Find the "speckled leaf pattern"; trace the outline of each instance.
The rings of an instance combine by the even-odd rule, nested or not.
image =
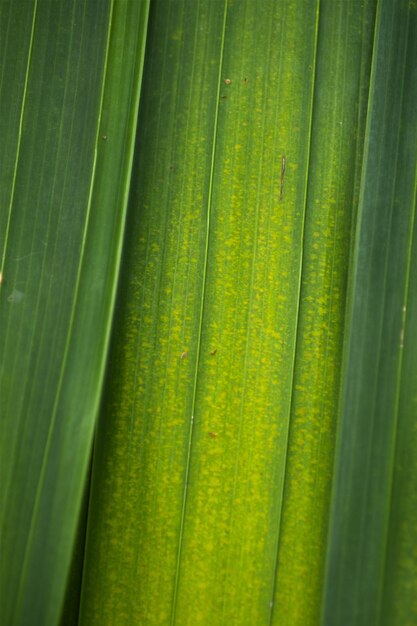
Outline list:
[[[365,3],[349,2],[323,3],[320,12],[316,79],[307,201],[303,268],[289,442],[285,479],[285,493],[279,549],[273,625],[301,626],[318,624],[320,619],[320,599],[322,592],[334,449],[341,359],[344,328],[345,300],[349,256],[351,225],[356,219],[373,38],[373,31],[376,2]]]
[[[169,2],[154,2],[150,20],[136,164],[121,285],[104,407],[95,452],[81,617],[81,624],[246,626],[318,624],[333,451],[350,237],[357,201],[370,65],[375,3],[338,3],[308,3],[263,1]],[[311,533],[314,556],[302,553]]]
[[[415,458],[416,362],[417,0],[29,0],[0,3],[0,426],[0,622],[8,626],[374,626],[417,626],[417,583]]]

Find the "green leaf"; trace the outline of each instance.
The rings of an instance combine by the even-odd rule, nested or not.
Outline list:
[[[2,488],[0,495],[0,621],[8,625],[43,624],[178,626],[410,626],[416,622],[416,491],[413,486],[416,394],[415,323],[417,144],[416,0],[312,0],[153,0],[138,131],[136,127],[149,0],[0,2],[0,129],[2,138],[0,200],[0,449]],[[94,449],[91,494],[87,480],[98,405],[103,407]],[[122,265],[121,252],[128,202],[129,211]],[[110,357],[108,351],[115,304],[116,312]],[[337,426],[336,471],[333,464]]]
[[[416,447],[417,355],[415,347],[417,343],[417,256],[417,222],[414,218],[412,251],[406,309],[404,313],[403,357],[399,403],[398,408],[398,427],[389,524],[387,553],[384,577],[381,624],[385,626],[413,626],[417,620],[417,600],[415,592],[417,581],[417,494],[415,477],[417,468]]]
[[[2,3],[0,24],[4,45],[2,64],[9,79],[15,62],[15,86],[10,94],[5,83],[0,95],[1,107],[15,112],[1,118],[8,154],[3,172],[2,199],[9,211],[1,223],[2,261],[0,348],[2,356],[0,395],[2,404],[1,461],[2,487],[0,517],[2,531],[0,597],[2,623],[13,624],[56,624],[61,609],[89,459],[106,358],[129,186],[147,18],[148,2],[48,2],[35,0],[32,4]]]
[[[119,624],[227,623],[258,624],[270,620],[291,396],[299,290],[316,41],[316,6],[312,2],[304,12],[275,2],[243,2],[155,2],[150,25],[138,141],[138,165],[134,183],[120,299],[103,416],[97,439],[84,580],[81,624],[110,624],[117,618]]]
[[[382,0],[378,5],[357,234],[354,259],[341,407],[341,423],[338,442],[323,621],[325,625],[370,626],[382,623],[413,623],[409,613],[406,621],[387,622],[384,577],[390,580],[395,570],[389,570],[393,559],[392,548],[387,562],[387,537],[391,519],[391,541],[395,541],[395,528],[402,523],[410,524],[410,518],[403,522],[402,511],[391,504],[394,457],[399,406],[402,407],[398,450],[400,454],[411,416],[409,381],[414,379],[413,363],[410,357],[402,363],[411,241],[415,209],[417,153],[417,75],[415,61],[417,53],[417,6],[411,2]],[[400,494],[401,472],[397,472],[393,505]],[[407,593],[403,578],[402,587],[405,599]],[[399,611],[408,610],[406,602]],[[394,600],[400,605],[401,595]],[[401,379],[403,383],[400,403]]]
[[[236,2],[159,2],[154,3],[150,24],[138,140],[137,168],[132,190],[128,232],[104,407],[95,450],[81,616],[81,624],[212,625],[315,624],[318,618],[331,473],[351,224],[357,200],[375,3],[328,3],[319,17],[318,3],[276,3],[271,0]],[[311,560],[302,551],[313,542]],[[310,515],[315,520],[303,529]]]

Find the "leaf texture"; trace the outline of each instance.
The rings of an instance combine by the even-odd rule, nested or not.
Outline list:
[[[407,395],[407,382],[413,374],[411,357],[403,362],[404,336],[416,191],[417,139],[417,113],[415,105],[417,84],[416,51],[417,8],[414,3],[381,1],[378,5],[363,167],[353,272],[341,407],[341,417],[330,531],[323,625],[370,626],[388,622],[383,606],[391,595],[384,587],[385,571],[389,581],[394,571],[387,569],[387,537],[391,526],[390,540],[395,541],[395,528],[401,513],[391,506],[393,476],[398,479],[402,474],[394,472],[397,427],[399,423],[399,452],[407,427],[407,409],[402,408],[402,419],[398,422],[399,406],[407,407],[407,396],[401,393],[401,380]],[[399,497],[395,487],[393,504]]]
[[[276,588],[272,623],[278,625],[304,626],[319,624],[326,549],[326,542],[337,418],[347,282],[352,229],[357,211],[372,50],[373,30],[376,3],[372,1],[358,6],[357,2],[321,3],[320,13],[309,174],[297,343],[283,509],[277,567]]]
[[[298,3],[248,2],[155,2],[151,12],[134,181],[121,284],[104,406],[95,451],[81,614],[81,624],[230,625],[284,624],[289,610],[299,624],[316,623],[321,589],[323,524],[315,524],[315,560],[310,569],[301,563],[304,583],[314,574],[316,586],[310,596],[299,586],[287,600],[282,590],[298,572],[287,567],[293,544],[307,540],[293,516],[311,514],[326,518],[333,447],[347,263],[362,144],[370,58],[373,6],[370,2],[358,14],[355,3],[328,8],[321,19],[324,43],[320,44],[319,3],[309,3],[301,13]],[[290,416],[294,421],[288,485],[294,485],[300,462],[304,465],[299,493],[324,466],[326,473],[303,510],[296,513],[293,493],[285,500],[282,552],[286,567],[283,574],[277,561]],[[321,450],[298,447],[313,413],[325,440]],[[302,416],[307,390],[293,388],[294,367],[299,387],[309,375],[328,388],[324,400],[319,390]],[[299,307],[301,315],[298,352],[307,364],[297,374],[296,345]],[[337,56],[328,62],[329,50],[343,32]],[[299,613],[290,601],[308,595]],[[348,97],[345,93],[341,69],[350,76]],[[318,103],[312,101],[317,79]],[[334,73],[327,79],[328,63]],[[315,78],[316,61],[322,64]],[[333,290],[326,301],[325,288]]]
[[[1,621],[8,624],[55,624],[60,613],[88,464],[105,363],[130,179],[148,3],[72,2],[60,3],[36,1],[32,3],[2,3],[1,26],[6,48],[1,62],[6,76],[15,60],[18,74],[14,91],[1,90],[2,107],[15,111],[5,132],[9,158],[2,172],[4,193],[1,224],[2,262],[0,345],[2,360],[0,383],[1,411],[1,465],[2,485],[0,517],[2,531],[0,593]]]
[[[2,485],[0,496],[0,621],[10,625],[76,623],[79,600],[72,595],[81,585],[80,624],[84,626],[412,626],[416,621],[416,495],[413,483],[416,385],[415,333],[417,117],[417,5],[415,0],[311,0],[119,0],[54,2],[35,0],[25,3],[0,2],[0,127],[4,148],[0,156],[0,450]],[[83,556],[73,551],[77,532],[84,535],[82,508],[99,403],[102,408],[94,449],[83,579],[76,581]],[[139,124],[136,131],[146,32],[148,36]],[[63,605],[72,557],[76,563]],[[127,231],[121,255],[127,209]]]

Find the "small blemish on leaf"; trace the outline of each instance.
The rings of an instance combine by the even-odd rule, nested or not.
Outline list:
[[[14,289],[7,299],[9,303],[14,304],[18,304],[22,301],[24,297],[24,293],[16,289]]]

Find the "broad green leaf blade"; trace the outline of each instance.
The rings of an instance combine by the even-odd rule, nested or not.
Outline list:
[[[13,167],[4,168],[5,187],[10,189],[8,221],[3,230],[0,344],[2,359],[0,390],[2,417],[1,448],[3,490],[0,515],[2,528],[0,602],[2,622],[9,624],[57,624],[61,608],[91,447],[92,436],[101,389],[116,285],[135,134],[148,2],[90,2],[75,0],[65,3],[34,1],[32,37],[18,83],[25,86],[16,92],[14,106],[20,109],[20,122],[10,129],[9,146]],[[26,45],[17,39],[10,41],[10,51],[1,59],[8,74],[14,46]],[[24,16],[29,5],[16,3],[10,24]],[[29,31],[22,20],[22,37]],[[2,24],[6,33],[9,27],[6,20]]]
[[[302,280],[289,440],[285,479],[283,514],[280,536],[273,625],[312,626],[319,623],[326,547],[326,541],[338,401],[351,225],[356,216],[372,52],[373,30],[376,1],[359,4],[355,1],[321,3],[320,14],[310,161],[308,185]]]
[[[396,432],[402,356],[404,341],[404,319],[410,256],[410,245],[415,207],[417,151],[417,76],[415,62],[417,55],[417,8],[413,2],[382,0],[378,6],[372,71],[356,246],[354,258],[350,313],[341,405],[341,417],[331,521],[323,625],[372,626],[382,623],[383,588]],[[393,508],[391,517],[395,523],[397,513]]]
[[[124,270],[103,419],[100,425],[95,453],[81,624],[148,624],[265,625],[270,623],[290,411],[301,267],[318,17],[316,4],[281,3],[249,0],[245,2],[156,2],[153,7],[139,131],[138,174],[133,191]]]

